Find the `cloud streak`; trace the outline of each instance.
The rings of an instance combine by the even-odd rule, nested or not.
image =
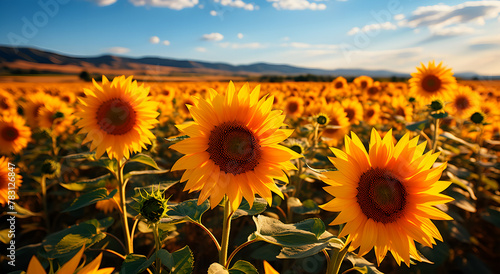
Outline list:
[[[280,10],[325,10],[327,6],[325,4],[321,3],[312,2],[307,0],[267,0],[268,2],[272,2],[272,5],[275,9]]]
[[[176,10],[180,10],[186,8],[191,8],[197,5],[198,5],[199,1],[197,0],[129,0],[133,5],[138,6],[144,6],[161,7],[168,8]]]

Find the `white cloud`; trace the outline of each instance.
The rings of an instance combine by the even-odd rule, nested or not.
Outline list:
[[[423,6],[416,9],[409,18],[401,21],[401,25],[412,28],[427,27],[434,33],[456,33],[456,35],[465,33],[469,33],[471,29],[467,29],[461,26],[461,24],[470,23],[475,23],[484,26],[485,20],[497,17],[500,12],[500,1],[470,1],[458,5],[452,6],[441,4],[430,6]],[[452,28],[449,30],[444,30],[448,28]]]
[[[191,8],[197,5],[200,2],[197,0],[129,0],[130,2],[136,6],[147,6],[160,7],[164,7],[176,10],[180,10],[186,8]]]
[[[212,10],[210,12],[211,17],[212,16],[217,16],[218,15],[217,12],[218,11]]]
[[[150,43],[154,44],[158,44],[160,41],[159,37],[157,36],[152,36],[149,40]]]
[[[322,3],[319,4],[315,2],[311,2],[308,0],[266,0],[269,2],[273,2],[272,6],[276,9],[281,10],[307,10],[305,9],[314,10],[324,10],[326,9],[326,5]]]
[[[458,25],[460,26],[456,26],[444,28],[433,28],[431,29],[431,33],[436,36],[456,36],[465,34],[472,33],[474,32],[474,28],[468,27],[464,25]]]
[[[395,20],[399,21],[405,19],[405,15],[403,14],[398,14],[394,15],[393,19],[394,17],[394,21]]]
[[[241,39],[245,36],[241,33],[238,33],[237,35],[238,39]]]
[[[313,44],[298,42],[290,42],[292,43],[286,43],[281,45],[284,47],[288,47],[300,49],[326,49],[333,50],[338,49],[338,45],[332,44]]]
[[[87,0],[94,3],[99,6],[108,6],[113,4],[117,2],[117,0]]]
[[[170,41],[166,40],[165,39],[162,43],[164,44],[162,45],[169,46],[170,45]]]
[[[246,10],[252,11],[256,9],[257,7],[252,4],[248,3],[243,2],[245,1],[239,0],[213,0],[217,3],[220,3],[221,5],[226,6],[237,8],[242,8]]]
[[[203,47],[198,47],[194,49],[198,52],[207,52],[207,49]]]
[[[211,41],[219,41],[223,40],[224,36],[222,34],[218,33],[212,33],[208,34],[204,34],[202,37],[202,40]]]
[[[369,24],[371,25],[365,25],[365,26],[361,28],[355,27],[350,30],[347,34],[349,35],[353,35],[360,32],[369,33],[367,32],[382,30],[380,29],[388,30],[392,30],[397,29],[397,26],[390,22],[385,22],[385,23],[378,24],[380,23]]]
[[[130,52],[130,49],[123,47],[112,47],[104,50],[104,52],[115,54],[124,54]]]

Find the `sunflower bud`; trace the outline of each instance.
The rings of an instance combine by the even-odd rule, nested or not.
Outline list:
[[[59,118],[63,118],[65,117],[64,113],[63,113],[59,111],[57,111],[52,117],[54,120]]]
[[[485,114],[481,112],[476,112],[472,114],[470,118],[471,121],[476,124],[480,124],[484,123],[485,118]]]
[[[409,100],[410,103],[412,103],[416,101],[417,100],[413,97],[410,97]]]
[[[139,204],[139,211],[142,216],[146,219],[148,223],[157,223],[163,218],[167,216],[166,213],[168,210],[167,202],[168,200],[163,197],[163,191],[158,190],[154,191],[154,190],[150,193],[147,192],[143,195],[142,191],[140,194],[141,198],[137,200]]]
[[[433,100],[429,106],[432,111],[439,111],[443,109],[444,107],[444,102],[442,100],[438,99],[437,100]]]
[[[51,160],[47,160],[42,164],[41,169],[41,173],[48,178],[53,178],[57,176],[60,172],[60,165],[58,162]]]
[[[329,123],[329,119],[327,115],[322,113],[321,113],[317,115],[315,121],[316,119],[316,122],[320,125],[325,125]]]
[[[290,146],[290,149],[299,154],[303,154],[304,150],[304,148],[299,144],[292,144],[294,145]]]

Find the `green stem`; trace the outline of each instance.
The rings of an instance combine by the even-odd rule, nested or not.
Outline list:
[[[228,197],[226,196],[225,195],[224,202],[224,210],[222,238],[221,244],[221,248],[219,252],[219,264],[225,266],[227,262],[227,257],[229,242],[230,229],[231,225],[232,211],[231,205]]]
[[[46,181],[47,177],[44,175],[42,175],[41,183],[42,193],[42,203],[44,215],[45,223],[47,229],[47,233],[50,233],[50,227],[49,216],[47,198],[47,190]]]
[[[133,248],[131,242],[130,234],[129,230],[127,214],[126,205],[126,201],[125,190],[126,184],[124,183],[123,176],[123,171],[125,164],[126,163],[120,161],[117,174],[117,178],[119,185],[120,204],[121,210],[121,218],[124,236],[125,240],[125,244],[127,248],[126,253],[126,255],[133,253]]]
[[[440,119],[435,119],[434,129],[433,136],[433,143],[432,152],[434,153],[436,151],[437,147],[438,136],[439,126]]]
[[[161,247],[161,243],[159,237],[158,225],[156,222],[154,225],[153,233],[155,242],[155,246],[156,254],[155,253],[156,259],[155,263],[156,267],[156,273],[159,274],[161,273],[161,262],[159,257],[157,256],[159,255],[158,252],[159,251]]]
[[[215,237],[208,228],[203,225],[203,224],[196,222],[191,222],[193,223],[204,230],[210,237],[216,246],[217,249],[220,253],[221,247],[219,243]]]
[[[346,245],[342,250],[338,249],[334,249],[331,255],[327,268],[327,274],[338,274],[343,260],[348,251],[349,245]]]
[[[481,149],[483,141],[484,126],[482,125],[480,125],[480,131],[478,136],[477,137],[476,141],[479,147],[478,148],[476,160],[477,173],[479,178],[478,177],[478,182],[477,186],[482,185],[483,169],[481,165],[482,158],[481,153]]]
[[[240,250],[249,245],[255,242],[260,241],[259,239],[253,239],[255,240],[248,241],[242,244],[235,249],[230,255],[227,261],[227,265],[224,266],[228,269],[231,262],[234,257]]]

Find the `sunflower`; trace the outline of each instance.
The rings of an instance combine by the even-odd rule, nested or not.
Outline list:
[[[31,136],[31,131],[29,127],[25,126],[25,120],[21,117],[17,115],[10,115],[6,116],[0,117],[0,154],[18,153],[27,146]]]
[[[46,104],[54,100],[54,97],[40,91],[32,95],[28,96],[28,101],[23,104],[24,112],[28,125],[33,129],[36,129],[40,126],[38,122],[41,108]]]
[[[333,89],[337,91],[341,91],[348,88],[348,84],[346,79],[344,77],[340,76],[333,80],[332,85],[333,83]]]
[[[191,106],[195,104],[194,97],[191,96],[187,93],[183,93],[180,97],[176,98],[175,108],[179,113],[183,119],[188,119],[192,118],[188,106]]]
[[[379,120],[381,112],[381,108],[379,104],[377,103],[373,103],[373,104],[366,106],[366,108],[364,110],[364,121],[369,125],[374,125],[380,122],[379,121]]]
[[[449,93],[456,87],[456,80],[451,69],[452,68],[447,68],[440,63],[436,66],[434,61],[430,61],[427,67],[421,62],[421,68],[417,67],[418,72],[411,74],[412,78],[409,80],[410,92],[412,96],[416,97],[421,104],[426,104],[431,102],[435,98],[447,100]]]
[[[368,154],[362,142],[355,133],[351,133],[351,138],[345,136],[345,152],[335,148],[330,148],[337,158],[329,158],[338,170],[323,173],[323,181],[329,185],[324,189],[336,198],[321,206],[324,210],[340,212],[338,216],[330,225],[346,223],[338,237],[349,235],[345,244],[351,243],[350,250],[358,249],[361,257],[373,248],[379,265],[389,250],[399,265],[403,260],[409,267],[411,254],[415,259],[421,260],[415,246],[414,240],[429,247],[436,243],[434,238],[443,241],[440,233],[430,219],[448,220],[452,218],[433,206],[454,200],[440,193],[452,183],[439,180],[447,163],[432,167],[440,152],[423,154],[427,142],[418,144],[418,137],[410,140],[408,132],[394,145],[391,129],[382,140],[376,129],[372,130]]]
[[[411,122],[412,120],[413,112],[413,108],[412,106],[404,96],[400,95],[400,96],[393,97],[391,104],[392,104],[393,109],[393,113],[394,115],[398,115],[404,118],[406,122]]]
[[[79,274],[110,274],[114,272],[114,268],[104,268],[98,269],[101,263],[102,257],[102,253],[100,254],[91,262],[77,271],[76,271],[79,265],[79,262],[82,258],[85,247],[83,246],[77,254],[67,262],[58,269],[55,273],[58,274],[74,273]],[[42,274],[47,273],[42,265],[35,255],[30,260],[26,274]]]
[[[14,192],[15,199],[18,199],[17,190],[21,185],[22,181],[22,177],[19,173],[19,169],[9,165],[9,160],[5,157],[0,157],[0,205],[6,205],[10,199],[9,197],[10,196],[9,190]],[[14,168],[15,179],[14,188],[9,188],[9,182],[11,187],[13,182],[9,179],[13,177],[9,175],[10,172],[12,176],[11,169]]]
[[[38,122],[40,127],[43,128],[52,129],[55,134],[60,135],[66,132],[71,133],[73,132],[72,125],[74,118],[73,113],[73,109],[67,106],[68,105],[59,99],[55,98],[55,99],[49,102],[39,109],[39,113]]]
[[[17,105],[16,104],[14,98],[11,94],[6,91],[2,89],[0,89],[0,115],[8,115],[16,112]]]
[[[142,148],[146,148],[144,144],[151,144],[150,139],[156,138],[150,131],[154,124],[159,122],[156,118],[159,114],[157,111],[158,103],[151,101],[148,96],[149,92],[149,88],[144,87],[144,85],[138,86],[137,82],[132,80],[132,76],[125,78],[125,76],[116,77],[110,84],[107,78],[103,75],[102,86],[94,81],[95,90],[85,89],[86,98],[78,98],[81,104],[80,109],[75,115],[82,119],[75,124],[81,128],[81,133],[88,133],[83,143],[91,142],[91,150],[96,150],[96,157],[99,158],[106,152],[110,158],[115,158],[120,161],[123,157],[129,158],[131,152],[140,152]]]
[[[326,105],[322,110],[322,112],[328,115],[329,122],[325,129],[322,131],[321,136],[326,138],[326,143],[332,146],[337,146],[339,139],[340,141],[347,132],[348,132],[350,124],[345,112],[342,106],[337,102]]]
[[[459,86],[456,90],[451,96],[450,103],[445,106],[450,113],[450,114],[457,118],[464,119],[468,119],[472,113],[478,110],[481,103],[481,98],[479,94],[474,91],[472,91],[470,87],[466,86]]]
[[[296,96],[292,96],[292,97],[287,98],[284,103],[284,111],[287,116],[291,118],[297,118],[301,116],[304,111],[304,100],[301,98]]]
[[[343,107],[350,124],[359,124],[360,120],[364,119],[363,118],[363,107],[361,103],[359,102],[357,98],[353,97],[353,99],[348,99],[342,100],[341,104]]]
[[[215,208],[226,194],[234,210],[238,208],[243,196],[252,206],[254,199],[254,195],[258,194],[271,204],[272,200],[271,191],[283,197],[282,193],[272,179],[278,179],[288,183],[288,179],[283,170],[296,169],[289,161],[302,156],[287,148],[278,144],[292,134],[293,130],[280,128],[283,124],[285,117],[279,110],[271,110],[273,97],[266,96],[259,100],[260,85],[250,92],[249,85],[245,84],[237,93],[231,81],[224,96],[211,88],[208,92],[208,99],[196,99],[196,104],[189,108],[195,122],[177,126],[182,134],[191,136],[169,147],[186,155],[179,159],[172,167],[172,171],[186,169],[180,181],[188,181],[184,190],[195,191],[202,190],[198,199],[199,205],[210,197],[211,208]]]
[[[368,89],[369,88],[373,85],[373,80],[371,77],[362,75],[363,76],[356,77],[353,81],[354,84],[358,89],[363,91]]]

